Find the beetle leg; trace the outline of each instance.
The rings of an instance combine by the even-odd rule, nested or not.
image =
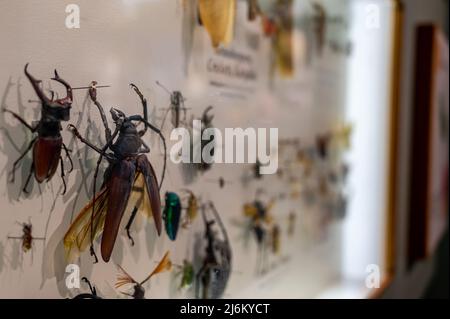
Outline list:
[[[92,286],[90,282],[87,278],[88,277],[82,277],[81,280],[87,283],[92,294],[92,295],[96,296],[96,291],[95,287]]]
[[[145,121],[148,121],[148,112],[147,101],[146,99],[135,84],[131,83],[130,84],[130,85],[139,97],[141,101],[143,108],[143,117]],[[144,129],[139,131],[138,133],[141,137],[146,134],[147,129],[146,125]]]
[[[131,246],[134,246],[134,240],[130,234],[130,229],[133,222],[137,213],[138,207],[136,206],[134,207],[129,220],[125,228],[127,235],[131,242]]]
[[[29,183],[31,179],[31,177],[34,171],[34,164],[32,164],[30,168],[30,171],[25,184],[22,190],[24,193],[29,194],[29,191],[27,189]]]
[[[204,264],[197,274],[196,277],[196,290],[195,294],[197,299],[200,299],[200,286],[203,282],[203,275],[206,270],[206,265]],[[202,287],[203,289],[205,288],[203,287]]]
[[[63,190],[62,195],[64,195],[65,194],[67,189],[65,179],[64,180],[65,175],[64,170],[64,166],[62,157],[60,157],[61,171],[61,177],[63,184]]]
[[[70,124],[68,126],[69,129],[80,141],[94,150],[98,153],[107,157],[107,154],[103,151],[84,138],[83,138],[74,125]]]
[[[66,154],[66,157],[68,157],[71,167],[69,171],[70,174],[73,170],[74,166],[73,167],[73,162],[70,155],[71,149],[70,151],[64,143],[62,144]]]
[[[10,182],[13,183],[15,179],[15,173],[17,166],[19,163],[25,156],[30,150],[34,144],[37,138],[37,137],[30,142],[27,148],[15,162],[14,162],[12,171],[10,172],[11,176]]]
[[[91,84],[89,91],[89,96],[90,94],[91,99],[97,107],[100,113],[101,118],[105,129],[105,137],[107,143],[111,138],[111,131],[108,125],[107,119],[104,110],[102,106],[98,101],[96,97],[96,86],[97,82],[95,81],[94,80]]]
[[[21,116],[16,113],[5,108],[3,108],[2,111],[8,113],[9,113],[15,118],[20,121],[20,122],[32,132],[34,132],[36,131],[36,127],[33,127],[24,120]]]
[[[162,132],[166,119],[168,114],[173,106],[171,104],[167,109],[167,110],[164,115],[161,123],[160,129]]]
[[[94,264],[98,263],[98,258],[93,247],[93,244],[91,244],[90,249],[90,255],[94,257],[95,261],[94,259]]]
[[[150,151],[150,149],[144,141],[142,141],[142,146],[140,150],[139,149],[139,153],[149,153]]]
[[[135,116],[137,117],[130,117],[131,120],[141,121],[143,123],[149,128],[159,135],[162,141],[163,141],[164,151],[164,159],[163,170],[160,182],[159,188],[161,188],[162,184],[163,183],[166,169],[167,155],[167,149],[165,140],[164,136],[159,129],[154,126],[140,116]]]

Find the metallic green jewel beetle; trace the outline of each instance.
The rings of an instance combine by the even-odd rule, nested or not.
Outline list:
[[[175,193],[171,192],[166,192],[165,197],[165,205],[163,213],[163,217],[165,222],[165,226],[166,232],[169,237],[173,242],[176,238],[178,230],[181,212],[181,204],[179,196]]]

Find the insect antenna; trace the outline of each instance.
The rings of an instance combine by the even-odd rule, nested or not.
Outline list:
[[[169,95],[172,95],[172,93],[163,85],[158,81],[156,81],[156,84],[166,91]]]

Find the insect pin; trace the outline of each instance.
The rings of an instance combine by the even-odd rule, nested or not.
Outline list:
[[[33,159],[28,176],[22,190],[25,193],[29,193],[27,188],[33,174],[38,183],[51,180],[55,173],[60,163],[61,166],[61,177],[63,184],[63,195],[66,191],[66,187],[64,167],[61,151],[64,150],[71,166],[69,173],[73,170],[73,164],[69,153],[70,153],[63,141],[60,131],[62,130],[61,122],[70,120],[70,112],[73,100],[72,89],[70,85],[58,75],[55,69],[53,80],[63,85],[66,89],[66,97],[54,100],[54,93],[49,99],[39,85],[42,81],[34,78],[28,71],[28,63],[24,67],[24,72],[31,84],[41,103],[41,118],[37,122],[30,125],[18,114],[10,110],[4,108],[3,111],[9,113],[33,133],[38,134],[32,139],[27,148],[14,163],[11,173],[10,183],[15,181],[15,172],[22,159],[26,156],[28,152],[32,149]]]
[[[105,133],[106,143],[101,149],[82,137],[73,124],[68,127],[78,139],[99,154],[94,177],[94,183],[93,198],[80,212],[64,236],[64,244],[67,259],[74,259],[89,246],[91,254],[98,261],[93,245],[94,240],[102,233],[101,244],[101,256],[105,262],[109,262],[115,243],[121,222],[128,204],[133,208],[125,228],[132,245],[134,241],[130,234],[130,228],[138,212],[146,217],[152,216],[159,236],[161,232],[162,223],[160,196],[159,191],[163,181],[166,167],[166,156],[164,156],[164,163],[159,186],[153,167],[145,155],[151,151],[142,139],[149,128],[159,135],[163,142],[165,154],[166,150],[165,140],[160,130],[148,122],[147,102],[135,84],[130,84],[132,88],[140,98],[143,108],[143,115],[133,115],[129,116],[117,109],[111,108],[110,112],[116,128],[112,134],[109,128],[106,117],[102,116]],[[106,158],[109,164],[104,174],[102,186],[96,193],[96,180],[102,158]],[[89,90],[90,96],[102,114],[103,108],[97,99],[95,87]],[[138,124],[144,124],[144,128],[138,130]]]
[[[125,285],[133,285],[132,293],[122,292],[122,294],[126,295],[135,299],[145,299],[145,290],[143,286],[148,280],[155,275],[166,271],[170,271],[172,268],[172,263],[170,259],[170,254],[168,250],[162,259],[150,274],[142,281],[138,282],[129,275],[121,266],[117,265],[119,272],[117,276],[117,280],[115,286],[116,290]]]
[[[29,223],[21,223],[23,235],[22,233],[22,236],[8,236],[8,239],[22,240],[22,249],[25,253],[29,251],[32,247],[33,241],[36,240],[45,240],[45,238],[41,237],[33,237],[32,232],[32,225],[29,221]]]
[[[223,189],[227,184],[231,184],[232,182],[228,180],[226,180],[222,177],[217,178],[219,179],[207,179],[207,182],[218,183],[219,187],[219,188]]]

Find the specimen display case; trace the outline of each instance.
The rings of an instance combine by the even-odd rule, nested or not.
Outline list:
[[[216,1],[212,1],[81,0],[72,8],[63,2],[46,0],[38,2],[2,1],[0,7],[2,49],[0,63],[1,108],[14,112],[32,125],[58,119],[68,155],[62,147],[37,154],[31,141],[37,136],[8,111],[0,113],[0,298],[71,298],[90,289],[87,283],[76,278],[87,277],[101,298],[126,298],[139,296],[149,298],[302,298],[369,297],[375,292],[366,280],[378,268],[382,282],[392,274],[392,187],[395,134],[396,74],[400,11],[396,1],[341,0]],[[137,189],[150,185],[141,202],[129,235],[126,228],[133,207],[125,209],[115,241],[96,233],[109,219],[84,228],[84,241],[74,238],[80,224],[91,222],[94,176],[97,175],[96,192],[109,191],[95,196],[98,206],[105,197],[110,207],[128,202],[125,193],[136,190],[109,182],[128,172],[124,167],[108,175],[107,165],[136,158],[124,151],[134,143],[126,140],[102,161],[96,174],[99,154],[74,135],[75,131],[101,149],[109,139],[96,102],[101,103],[111,132],[131,115],[141,115],[145,104],[149,117],[138,121],[148,153],[143,154],[153,168],[157,182],[132,181]],[[205,266],[212,267],[207,261],[209,242],[213,236],[220,247],[219,290],[206,292]],[[216,128],[213,141],[215,162],[209,163],[198,156],[206,145],[194,139],[207,128]],[[48,115],[42,105],[65,106],[70,99],[70,119],[60,113]],[[43,154],[56,158],[42,176],[38,173]],[[182,148],[175,149],[178,133],[193,138]],[[143,177],[153,176],[146,163],[138,162]],[[72,86],[71,92],[50,78],[63,79]],[[14,162],[26,152],[11,181]],[[89,252],[90,241],[98,256],[98,264]],[[34,82],[22,71],[28,62],[27,73],[43,82]],[[158,128],[168,144],[165,155]],[[55,99],[44,103],[38,92]],[[165,161],[167,165],[161,189],[159,185]],[[59,152],[65,175],[60,178]],[[145,281],[137,289],[132,279]],[[239,144],[235,132],[246,136]],[[23,245],[27,230],[30,247]],[[31,167],[35,169],[25,190]]]

